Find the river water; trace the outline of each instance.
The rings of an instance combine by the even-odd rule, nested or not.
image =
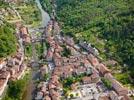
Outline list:
[[[36,2],[39,9],[40,9],[41,15],[42,16],[41,27],[43,27],[47,26],[48,22],[50,21],[50,17],[48,13],[43,10],[41,4],[40,5],[40,0],[35,0],[35,2]]]
[[[36,87],[35,81],[37,81],[39,76],[38,70],[40,69],[38,67],[34,68],[36,67],[32,68],[31,76],[29,80],[28,84],[22,98],[22,100],[32,100],[32,99],[34,95],[33,91],[35,90],[35,85]],[[43,10],[39,0],[35,0],[35,2],[36,2],[38,7],[40,10],[42,18],[41,22],[41,26],[38,27],[46,27],[49,21],[50,21],[50,17],[48,13]]]

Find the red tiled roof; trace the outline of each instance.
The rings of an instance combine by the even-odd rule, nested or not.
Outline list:
[[[123,86],[123,85],[116,80],[112,80],[112,85],[115,90],[119,95],[123,95],[128,93],[128,90],[124,87]]]
[[[106,78],[110,80],[110,79],[114,79],[114,78],[111,73],[107,73],[103,76]]]
[[[133,100],[131,99],[126,95],[125,95],[119,100]]]
[[[49,83],[48,87],[49,89],[53,89],[57,87],[53,84],[51,83]]]
[[[23,27],[20,28],[20,32],[23,34],[28,34],[28,29],[27,28],[23,26]]]
[[[47,55],[48,57],[52,57],[53,56],[53,52],[50,50],[48,50]]]
[[[111,71],[103,64],[99,64],[97,67],[98,71],[103,75],[104,75],[109,72]]]
[[[6,79],[9,75],[10,73],[8,71],[4,71],[0,73],[0,79]]]
[[[61,58],[61,55],[58,53],[54,53],[54,57],[59,58]]]
[[[98,59],[91,54],[89,55],[88,56],[88,60],[90,61],[93,66],[95,66],[99,64],[99,63]]]
[[[116,92],[120,95],[123,95],[128,93],[128,90],[120,83],[115,79],[114,78],[110,73],[107,73],[107,75],[106,73],[104,77],[111,81],[112,85],[112,86]]]
[[[44,97],[46,98],[43,100],[51,100],[51,99],[48,95]]]
[[[82,78],[82,82],[86,84],[88,84],[92,82],[91,77],[88,77],[86,76]]]
[[[21,60],[22,58],[22,53],[17,53],[17,55],[15,57],[16,59]]]
[[[100,95],[99,100],[109,100],[111,99],[107,96],[101,96]]]
[[[58,92],[57,93],[54,89],[50,89],[49,92],[52,99],[53,100],[60,100],[60,96]]]
[[[0,90],[2,88],[6,81],[5,79],[0,79]]]
[[[71,86],[71,89],[74,90],[76,90],[78,88],[78,84],[80,83],[75,82],[77,83],[73,83]]]
[[[5,62],[5,60],[1,59],[3,60],[0,59],[0,64],[6,63]]]
[[[94,79],[100,76],[96,73],[93,73],[91,76],[92,79]]]

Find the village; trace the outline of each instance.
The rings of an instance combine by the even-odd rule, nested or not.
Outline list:
[[[86,100],[132,100],[128,97],[130,96],[129,90],[114,78],[110,71],[96,56],[99,52],[98,53],[97,49],[93,48],[84,42],[80,42],[79,44],[75,44],[72,37],[68,36],[62,36],[59,31],[60,29],[57,22],[54,21],[54,27],[55,31],[52,31],[53,25],[51,20],[48,26],[48,30],[45,34],[46,38],[46,42],[49,43],[49,47],[47,51],[47,55],[45,57],[46,61],[47,59],[47,64],[43,65],[40,69],[40,75],[41,73],[40,79],[42,79],[46,74],[45,81],[40,82],[37,87],[37,93],[34,100]],[[68,50],[71,52],[66,55],[63,55],[64,50]],[[112,85],[110,87],[105,85],[108,85],[108,82]],[[84,52],[82,48],[86,50]],[[105,82],[108,81],[107,83]]]
[[[88,42],[80,40],[77,44],[74,40],[72,36],[68,35],[63,35],[58,22],[53,18],[48,22],[48,23],[45,29],[44,28],[43,36],[39,42],[42,41],[47,43],[47,49],[43,55],[43,59],[44,63],[35,62],[39,64],[39,70],[36,72],[39,72],[39,77],[36,88],[34,91],[35,92],[33,100],[131,100],[130,96],[134,96],[134,90],[130,90],[118,81],[116,79],[112,74],[110,69],[108,69],[107,64],[102,62],[99,58],[99,51]],[[17,47],[17,53],[14,55],[0,60],[0,99],[2,99],[4,93],[7,88],[10,81],[14,81],[22,79],[29,71],[28,62],[27,64],[28,59],[25,53],[25,45],[34,43],[35,41],[30,37],[32,37],[27,27],[20,22],[21,17],[15,17],[20,15],[12,8],[8,8],[0,10],[0,17],[3,18],[8,17],[9,14],[12,14],[15,19],[15,27],[16,31],[15,34],[18,40]],[[4,0],[7,2],[12,2],[12,0]],[[30,67],[32,70],[32,64]],[[37,55],[32,55],[35,56]]]
[[[129,93],[129,90],[126,88],[114,78],[107,67],[97,59],[95,55],[98,55],[98,51],[94,48],[90,49],[88,45],[86,47],[85,43],[80,42],[79,44],[75,44],[72,37],[68,36],[61,36],[60,33],[60,29],[57,22],[54,21],[54,23],[55,31],[52,31],[53,26],[52,21],[50,21],[46,30],[45,33],[46,42],[51,46],[47,49],[47,53],[44,58],[46,59],[47,63],[47,64],[41,66],[40,69],[40,80],[41,80],[46,76],[45,80],[40,82],[37,87],[36,96],[35,95],[35,100],[59,100],[63,99],[82,100],[130,100],[129,96],[133,95],[133,93]],[[1,97],[3,93],[6,88],[9,81],[12,80],[18,80],[22,78],[25,74],[27,70],[27,66],[25,63],[26,58],[24,54],[24,49],[23,44],[26,44],[31,42],[30,35],[29,37],[28,29],[20,23],[16,23],[16,35],[18,39],[18,48],[17,53],[15,56],[5,59],[1,60],[0,67],[0,88],[1,86],[0,93]],[[106,87],[104,83],[102,78],[109,81],[111,84],[111,88]],[[70,54],[66,56],[62,54],[65,49],[70,50]],[[85,48],[85,51],[84,51],[80,48]]]

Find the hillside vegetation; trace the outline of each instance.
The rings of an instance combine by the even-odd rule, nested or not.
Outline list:
[[[40,0],[40,2],[42,6],[43,9],[49,13],[51,13],[52,9],[51,3],[50,0]]]
[[[4,22],[4,24],[0,26],[0,58],[6,57],[16,52],[16,38],[14,34],[14,30],[15,30],[13,26],[8,23]]]
[[[9,4],[3,1],[0,1],[0,8],[4,8],[9,7]]]

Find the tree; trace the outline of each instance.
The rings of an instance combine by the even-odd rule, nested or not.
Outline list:
[[[19,80],[14,81],[10,81],[8,85],[8,89],[6,95],[3,99],[4,100],[22,100],[22,96],[24,92],[25,88],[25,86],[26,86],[29,79],[29,75],[27,73],[24,78]]]
[[[63,49],[62,54],[62,56],[69,57],[71,54],[71,50],[64,45],[62,45]]]
[[[74,95],[72,94],[70,94],[70,98],[74,98]]]
[[[44,74],[44,79],[45,81],[48,80],[49,76],[49,73],[45,73],[47,74]]]
[[[112,84],[108,79],[102,78],[102,81],[107,88],[110,89],[112,88]]]
[[[76,96],[79,96],[78,92],[77,94],[76,92]]]

